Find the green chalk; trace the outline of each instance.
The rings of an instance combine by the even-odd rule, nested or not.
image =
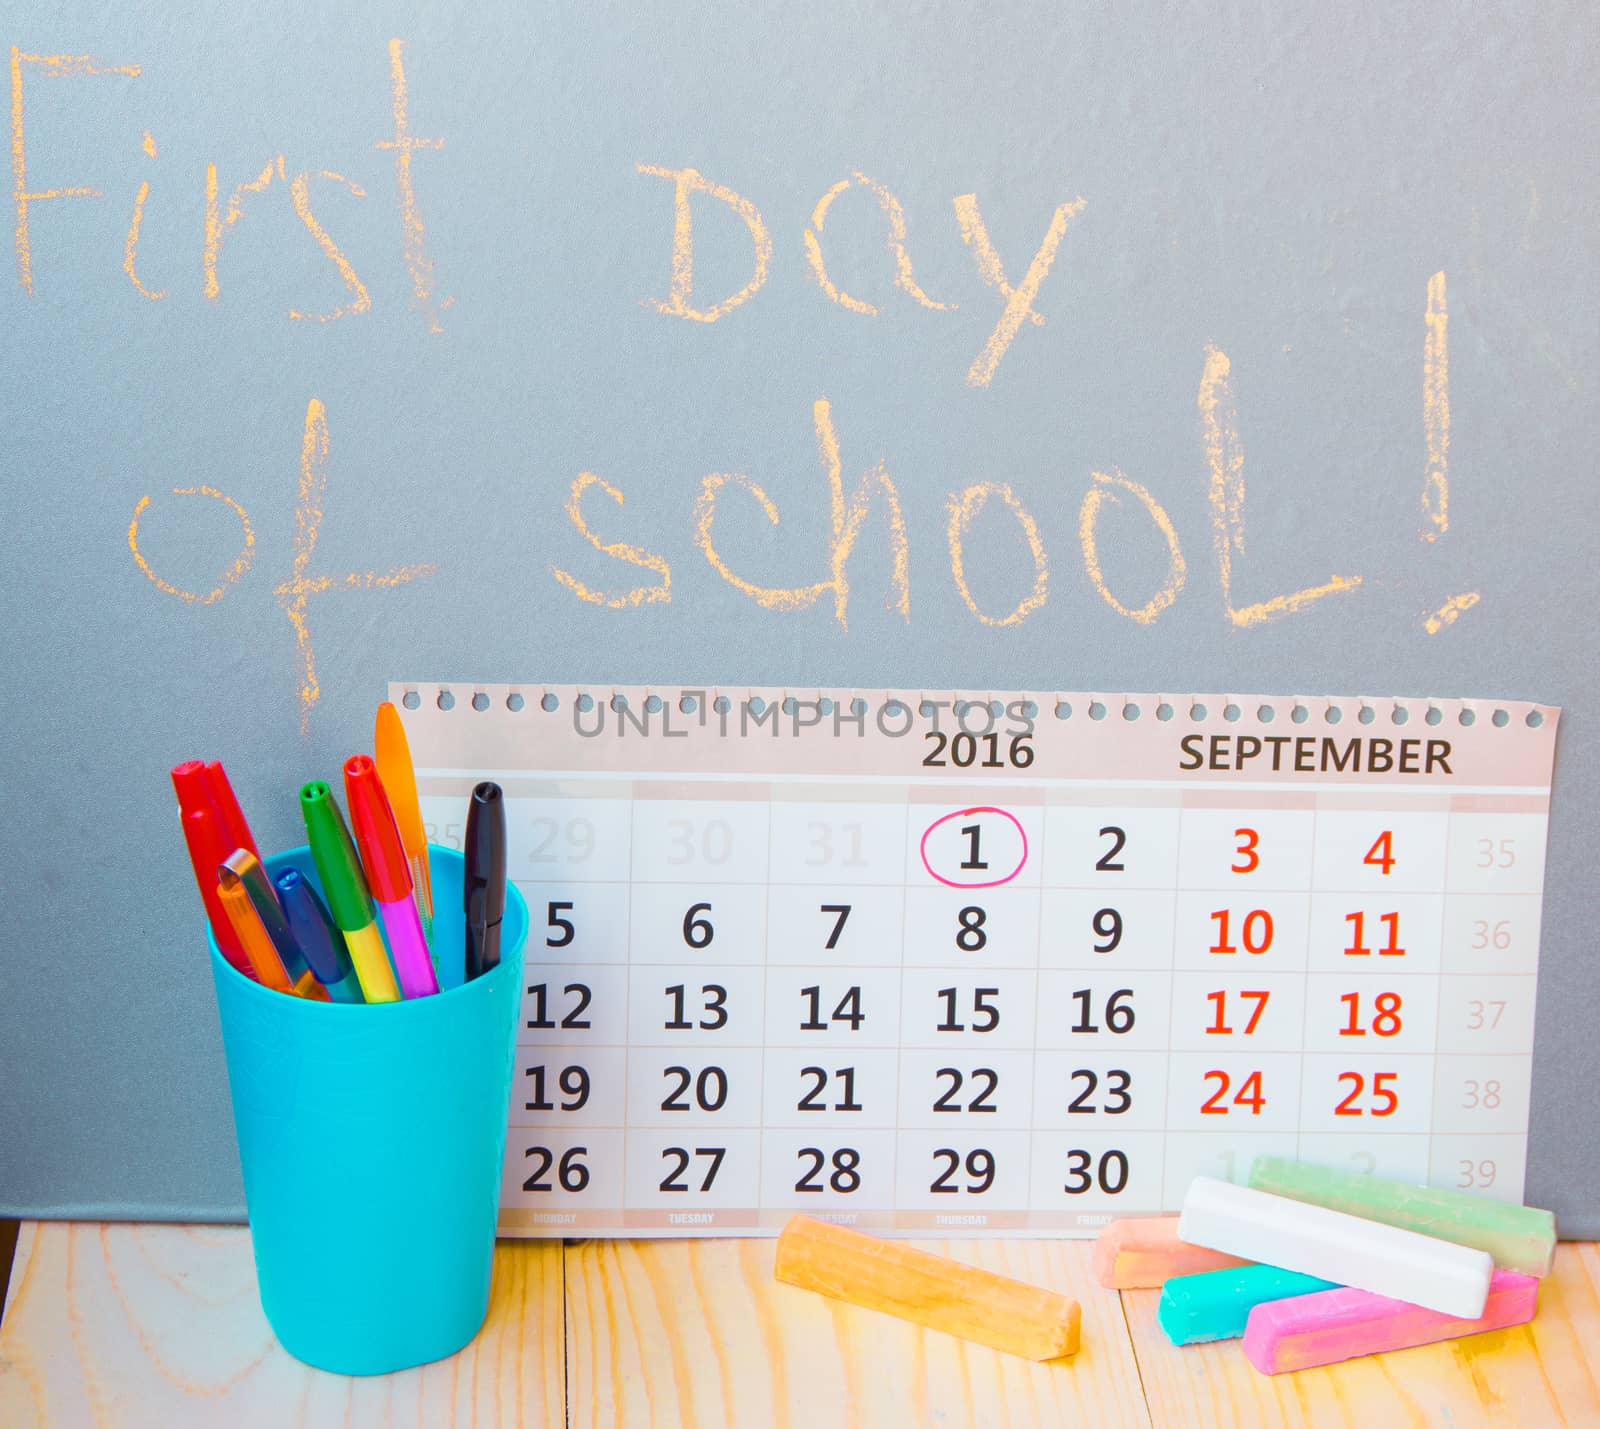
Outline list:
[[[1158,1322],[1175,1346],[1243,1336],[1250,1311],[1257,1304],[1337,1288],[1334,1282],[1266,1265],[1249,1265],[1170,1278],[1164,1283],[1157,1310]]]
[[[1252,1165],[1248,1184],[1253,1188],[1489,1252],[1497,1267],[1537,1276],[1547,1275],[1557,1237],[1553,1212],[1488,1199],[1478,1194],[1425,1187],[1364,1174],[1340,1172],[1276,1157],[1259,1156]]]

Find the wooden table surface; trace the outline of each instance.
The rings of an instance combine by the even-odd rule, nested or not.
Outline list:
[[[499,1243],[488,1322],[474,1343],[454,1358],[392,1376],[355,1380],[306,1368],[277,1347],[259,1307],[247,1233],[243,1228],[24,1222],[0,1334],[0,1426],[29,1426],[256,1426],[407,1425],[738,1426],[742,1429],[830,1429],[833,1425],[1316,1426],[1600,1425],[1600,1245],[1562,1244],[1532,1325],[1291,1375],[1259,1376],[1233,1342],[1175,1350],[1155,1326],[1156,1291],[1109,1292],[1092,1280],[1089,1242],[928,1242],[930,1248],[1074,1295],[1083,1305],[1082,1349],[1070,1360],[1034,1365],[774,1283],[772,1241]]]

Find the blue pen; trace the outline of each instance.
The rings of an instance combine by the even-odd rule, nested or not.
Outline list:
[[[342,935],[335,927],[325,906],[308,880],[297,869],[289,868],[277,874],[275,882],[285,917],[308,965],[326,988],[331,1001],[338,1003],[360,1003],[364,1001]]]

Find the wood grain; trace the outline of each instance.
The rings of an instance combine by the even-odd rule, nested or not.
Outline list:
[[[1231,1424],[1306,1426],[1315,1429],[1449,1425],[1453,1429],[1495,1425],[1586,1426],[1600,1424],[1600,1247],[1586,1243],[1558,1246],[1552,1275],[1542,1283],[1538,1316],[1530,1325],[1279,1376],[1259,1375],[1245,1359],[1237,1340],[1179,1348],[1172,1346],[1155,1322],[1159,1290],[1127,1291],[1122,1296],[1154,1425]]]
[[[1315,1429],[1600,1424],[1600,1245],[1561,1244],[1534,1323],[1525,1327],[1272,1378],[1255,1373],[1235,1342],[1174,1349],[1154,1322],[1159,1291],[1111,1292],[1093,1283],[1089,1242],[928,1243],[930,1249],[1071,1295],[1083,1305],[1082,1347],[1075,1358],[1035,1365],[774,1282],[772,1241],[500,1243],[488,1323],[472,1347],[448,1361],[387,1377],[354,1380],[305,1368],[277,1348],[258,1306],[247,1232],[233,1228],[23,1222],[0,1338],[0,1425],[253,1429],[257,1426],[407,1425],[691,1426],[1058,1425],[1089,1426],[1295,1425]]]
[[[1082,1345],[1074,1358],[1034,1364],[774,1282],[772,1241],[709,1240],[696,1243],[593,1241],[567,1249],[570,1426],[770,1426],[774,1429],[809,1429],[815,1425],[1040,1425],[1147,1426],[1149,1422],[1117,1296],[1093,1283],[1090,1243],[1057,1241],[925,1242],[925,1248],[1017,1279],[1054,1289],[1082,1302]]]
[[[7,1312],[0,1329],[0,1424],[12,1429],[34,1426],[157,1426],[161,1429],[358,1425],[472,1425],[561,1424],[564,1404],[561,1246],[542,1242],[508,1242],[497,1245],[488,1321],[473,1344],[453,1358],[383,1378],[353,1379],[307,1368],[278,1347],[260,1309],[248,1234],[243,1228],[69,1223],[23,1223]]]

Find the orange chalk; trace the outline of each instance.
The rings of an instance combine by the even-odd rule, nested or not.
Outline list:
[[[1037,1362],[1074,1354],[1080,1342],[1080,1306],[1068,1296],[910,1247],[797,1214],[779,1237],[774,1274],[782,1282]]]
[[[1246,1265],[1249,1261],[1181,1241],[1177,1236],[1178,1216],[1120,1219],[1105,1226],[1097,1236],[1093,1263],[1096,1277],[1103,1286],[1114,1289],[1160,1288],[1168,1278]]]

